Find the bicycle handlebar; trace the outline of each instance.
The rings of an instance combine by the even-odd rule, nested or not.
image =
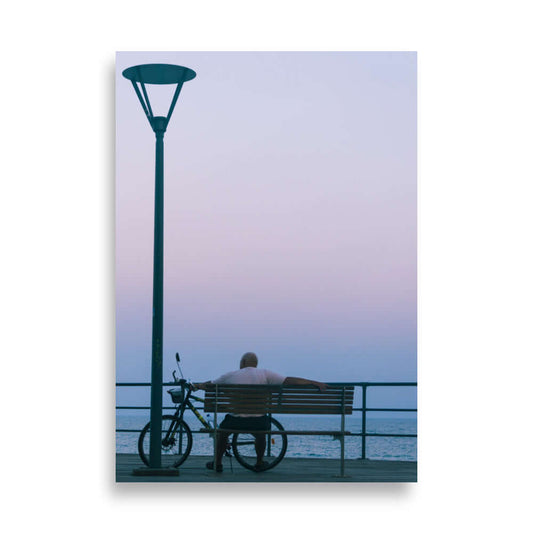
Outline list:
[[[172,373],[174,381],[177,384],[183,384],[187,383],[187,380],[185,378],[177,379],[176,377],[176,373],[174,370]]]
[[[173,378],[175,383],[182,386],[189,386],[189,388],[192,384],[187,381],[183,376],[180,365],[180,360],[179,353],[176,353],[175,357],[176,359],[177,364],[181,377],[182,378],[178,380],[176,377],[176,371],[172,371]],[[196,389],[192,385],[193,390]]]

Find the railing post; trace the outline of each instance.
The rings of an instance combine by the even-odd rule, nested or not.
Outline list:
[[[214,459],[213,461],[214,469],[216,472],[216,462],[217,456],[216,458],[217,446],[217,421],[218,399],[218,384],[215,384],[215,398],[214,421],[214,436],[213,440],[214,446]]]
[[[367,384],[362,384],[362,454],[361,459],[366,459],[366,400]]]
[[[272,453],[271,447],[272,441],[272,435],[273,434],[269,433],[266,435],[267,441],[267,449],[266,454],[267,452],[267,457],[271,457]],[[269,419],[269,427],[271,431],[271,422],[272,414],[270,411],[268,415]]]
[[[179,454],[182,455],[183,451],[183,426],[184,425],[180,424],[179,431],[179,444],[178,448],[179,450]]]
[[[342,392],[342,404],[341,427],[341,432],[342,430],[340,445],[341,443],[341,477],[344,477],[345,465],[345,433],[344,435],[345,429],[345,388],[343,385]]]

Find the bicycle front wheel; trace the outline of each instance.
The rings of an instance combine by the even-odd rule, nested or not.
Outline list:
[[[244,467],[251,470],[255,470],[257,458],[255,447],[255,439],[252,433],[235,433],[232,442],[232,450],[237,461]],[[284,434],[279,434],[273,435],[267,432],[266,437],[266,449],[264,457],[264,461],[268,463],[264,469],[267,470],[274,467],[283,459],[287,449],[287,436]],[[282,431],[284,430],[283,425],[273,418],[271,420],[271,429]]]
[[[187,458],[191,451],[193,439],[191,431],[189,427],[184,421],[180,421],[172,415],[164,415],[162,418],[162,428],[161,439],[162,443],[161,452],[161,468],[175,468],[182,464]],[[148,423],[141,432],[138,443],[138,452],[145,465],[149,466],[150,436],[150,423]]]

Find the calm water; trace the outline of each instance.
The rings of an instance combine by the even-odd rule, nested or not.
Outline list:
[[[417,461],[417,439],[409,437],[394,438],[390,437],[366,437],[366,455],[368,459]],[[286,457],[305,457],[338,458],[340,454],[340,443],[331,436],[299,436],[289,435]],[[308,415],[304,416],[284,415],[276,415],[275,418],[288,430],[317,430],[340,429],[340,417],[327,415]],[[367,433],[417,434],[417,418],[371,418],[367,416]],[[141,429],[148,421],[150,415],[137,413],[130,415],[121,413],[117,417],[116,427],[123,429]],[[118,453],[137,453],[138,433],[117,433],[116,444]],[[212,438],[205,434],[193,434],[192,455],[210,455],[213,450]],[[345,458],[350,459],[361,458],[361,437],[345,437]],[[346,417],[346,431],[361,432],[361,416],[351,415]],[[185,419],[193,431],[201,428],[200,424],[192,413],[186,413]]]

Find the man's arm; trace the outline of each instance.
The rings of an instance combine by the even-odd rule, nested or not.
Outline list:
[[[229,372],[213,380],[211,380],[204,382],[198,383],[194,383],[192,384],[195,389],[205,390],[206,386],[210,384],[222,384],[227,383],[227,382],[230,376],[234,374],[234,372]]]
[[[207,382],[197,383],[192,383],[192,385],[196,391],[198,389],[201,390],[205,390],[207,385],[213,383],[210,381],[205,381]]]
[[[312,385],[318,387],[321,392],[325,391],[328,386],[324,383],[316,381],[298,377],[288,377],[284,379],[283,385]]]

